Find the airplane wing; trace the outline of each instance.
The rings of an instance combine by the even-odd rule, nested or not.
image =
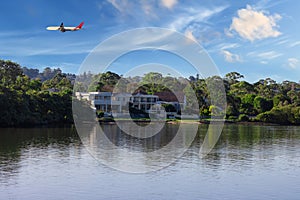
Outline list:
[[[45,29],[49,30],[59,30],[61,28],[58,26],[50,26]]]

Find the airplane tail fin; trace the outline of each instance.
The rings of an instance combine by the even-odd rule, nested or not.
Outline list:
[[[81,22],[76,28],[77,29],[81,29],[84,23],[85,22]]]

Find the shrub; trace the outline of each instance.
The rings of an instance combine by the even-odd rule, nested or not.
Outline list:
[[[262,122],[274,123],[281,124],[300,124],[300,108],[298,107],[293,107],[290,105],[282,107],[276,107],[269,111],[260,114],[255,118],[258,120]]]
[[[102,111],[97,111],[97,117],[100,118],[104,117],[104,112]]]
[[[236,121],[238,119],[237,116],[230,116],[229,115],[228,120],[232,121]]]
[[[258,110],[259,113],[261,113],[271,110],[273,106],[273,102],[272,100],[268,100],[263,97],[259,96],[258,96],[254,98],[254,108]]]
[[[249,121],[249,117],[245,114],[240,114],[238,118],[238,121]]]

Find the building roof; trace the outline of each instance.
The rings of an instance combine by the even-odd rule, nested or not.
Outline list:
[[[158,92],[154,94],[158,96],[160,101],[171,102],[175,102],[184,103],[185,101],[185,96],[184,92],[174,92],[174,93],[170,91],[165,91],[161,92]]]

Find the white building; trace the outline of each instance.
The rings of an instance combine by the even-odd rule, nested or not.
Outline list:
[[[113,111],[118,113],[122,113],[123,111],[127,111],[128,113],[129,106],[131,103],[131,106],[137,109],[142,110],[148,113],[154,113],[161,109],[161,105],[157,104],[158,100],[159,99],[157,95],[152,95],[137,93],[138,94],[122,93],[100,92],[94,92],[84,93],[76,92],[75,96],[76,95],[77,99],[82,100],[86,99],[85,100],[89,101],[92,107],[97,110],[107,112],[109,113]]]
[[[133,98],[131,102],[133,107],[137,109],[145,111],[149,113],[153,113],[158,111],[159,109],[160,111],[160,106],[157,104],[158,100],[159,99],[157,95],[151,95],[138,93],[132,96]]]
[[[76,92],[75,94],[78,100],[88,100],[92,108],[106,112],[110,112],[111,110],[111,99],[112,93],[110,92],[92,92],[86,93]]]

